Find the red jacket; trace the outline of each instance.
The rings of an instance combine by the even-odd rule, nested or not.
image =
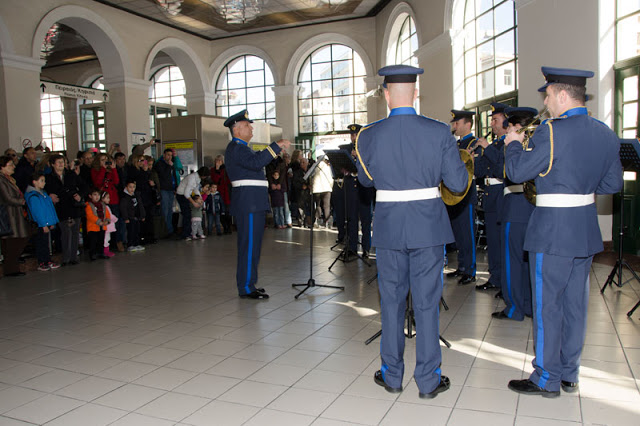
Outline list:
[[[230,205],[230,186],[231,182],[226,172],[226,169],[224,165],[222,165],[219,170],[215,170],[215,166],[211,168],[211,179],[213,183],[217,185],[218,191],[225,205]]]
[[[116,169],[114,168],[108,170],[102,166],[100,169],[91,168],[91,174],[93,185],[101,191],[105,191],[109,193],[110,197],[110,204],[119,204],[119,199],[117,186],[120,182],[119,176]]]

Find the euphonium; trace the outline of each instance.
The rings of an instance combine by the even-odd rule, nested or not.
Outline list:
[[[464,191],[459,193],[453,192],[446,187],[442,181],[440,184],[441,198],[446,205],[452,206],[458,204],[465,197],[469,190],[473,181],[474,171],[474,162],[473,155],[466,150],[460,148],[460,157],[464,164],[468,174],[468,180],[466,188]]]
[[[548,109],[546,107],[526,125],[516,131],[516,133],[520,134],[524,133],[525,135],[522,144],[524,150],[527,150],[530,139],[533,135],[543,115],[547,113]],[[523,183],[523,190],[525,198],[532,204],[536,206],[536,198],[537,192],[535,184],[535,180],[530,180]]]

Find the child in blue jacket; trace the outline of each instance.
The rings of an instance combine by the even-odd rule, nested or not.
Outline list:
[[[25,194],[25,198],[31,219],[38,225],[38,232],[35,238],[35,243],[36,253],[39,265],[38,271],[48,271],[52,269],[57,269],[60,265],[52,262],[49,249],[49,235],[59,221],[51,197],[44,191],[45,183],[45,178],[44,174],[37,172],[32,177],[31,183],[28,187]]]

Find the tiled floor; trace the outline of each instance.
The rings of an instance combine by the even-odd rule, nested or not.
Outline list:
[[[451,378],[452,389],[432,400],[421,400],[411,376],[415,363],[415,341],[407,340],[405,390],[400,394],[389,394],[373,383],[372,376],[379,367],[378,342],[366,347],[363,342],[380,329],[377,287],[365,283],[376,271],[360,262],[336,264],[330,273],[327,269],[337,254],[328,250],[336,234],[326,231],[314,232],[314,278],[318,284],[345,285],[345,291],[316,288],[294,301],[291,283],[305,283],[309,277],[309,231],[297,229],[280,231],[268,229],[264,240],[259,281],[272,295],[268,301],[240,300],[235,289],[235,235],[190,242],[164,241],[143,253],[121,254],[112,259],[19,278],[0,279],[0,426],[34,424],[71,426],[124,425],[289,425],[342,426],[350,424],[381,425],[560,425],[579,424],[640,425],[640,309],[630,320],[625,314],[640,298],[640,285],[635,282],[598,293],[611,266],[593,264],[588,332],[582,359],[580,392],[552,400],[515,394],[505,387],[508,380],[527,376],[531,369],[531,322],[493,321],[489,314],[501,306],[491,293],[480,293],[447,281],[444,294],[450,310],[441,312],[441,332],[453,345],[443,349],[443,372]]]

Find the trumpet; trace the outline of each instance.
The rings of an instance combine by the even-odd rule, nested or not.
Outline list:
[[[539,114],[532,118],[531,121],[521,128],[515,132],[519,134],[525,133],[525,136],[522,144],[525,151],[528,147],[529,141],[533,135],[537,127],[542,120],[542,117],[548,112],[548,108],[545,107]],[[523,190],[525,198],[532,204],[536,206],[536,200],[537,190],[535,184],[535,180],[530,180],[523,183]]]

